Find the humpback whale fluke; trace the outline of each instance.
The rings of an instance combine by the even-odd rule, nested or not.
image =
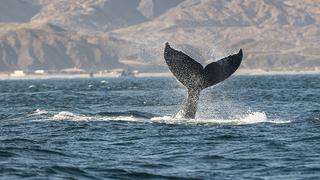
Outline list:
[[[243,55],[242,53],[242,49],[236,54],[231,55],[220,60],[216,62],[213,62],[204,67],[201,64],[194,60],[190,57],[182,52],[174,49],[167,42],[165,46],[164,53],[164,58],[170,70],[173,74],[183,85],[187,87],[188,91],[188,97],[183,104],[180,110],[175,117],[184,118],[194,118],[196,113],[197,108],[197,104],[201,90],[216,84],[226,79],[230,76],[237,70],[241,63]]]

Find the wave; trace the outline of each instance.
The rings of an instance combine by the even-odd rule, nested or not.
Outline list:
[[[18,156],[17,154],[12,152],[1,150],[0,151],[0,159],[3,158],[9,158],[13,157]]]
[[[75,113],[68,111],[63,111],[57,112],[38,109],[37,109],[29,115],[33,118],[33,121],[54,120],[59,121],[57,120],[78,121],[127,121],[138,122],[143,121],[149,119],[150,114],[136,111],[118,112],[100,112],[96,114],[81,114]]]
[[[96,178],[88,173],[88,172],[81,168],[72,166],[64,166],[58,165],[54,165],[50,167],[45,168],[48,173],[57,174],[68,174],[76,179],[80,178],[81,180],[82,178],[89,179],[96,179]]]
[[[236,117],[227,119],[221,118],[206,118],[186,119],[182,119],[174,118],[171,116],[163,116],[159,117],[152,114],[138,111],[114,112],[100,112],[96,114],[79,114],[67,111],[51,112],[44,110],[37,109],[30,115],[36,118],[32,120],[36,121],[47,120],[53,120],[60,121],[58,120],[77,121],[124,121],[129,122],[152,123],[177,124],[199,124],[208,125],[212,124],[239,125],[251,124],[264,123],[276,123],[274,124],[290,123],[291,121],[275,119],[269,119],[264,112],[257,112],[245,113]]]
[[[208,125],[212,124],[239,125],[249,124],[264,123],[273,123],[277,124],[286,123],[290,123],[290,121],[278,120],[274,120],[268,119],[265,113],[263,112],[251,112],[253,113],[244,114],[237,117],[232,118],[228,119],[218,118],[205,118],[187,119],[189,120],[183,119],[178,119],[167,116],[168,117],[157,117],[150,119],[155,122],[156,122],[172,124],[203,124]]]

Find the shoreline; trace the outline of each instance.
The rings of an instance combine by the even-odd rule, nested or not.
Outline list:
[[[259,69],[240,69],[234,73],[236,74],[234,75],[299,75],[316,74],[320,74],[320,70],[291,70],[293,71],[287,70],[278,70],[280,71],[272,70],[268,71]]]
[[[64,79],[85,78],[118,78],[122,76],[119,74],[110,73],[100,74],[96,74],[95,73],[93,77],[90,77],[90,74],[54,74],[34,75],[12,76],[11,76],[7,74],[1,74],[0,72],[0,80],[35,80],[40,79],[38,80],[53,79]],[[240,70],[236,71],[234,75],[247,75],[251,76],[262,75],[303,75],[320,74],[320,70],[306,71],[275,71],[253,70],[249,70],[243,69],[245,70]],[[167,73],[140,73],[132,77],[170,77],[174,76],[169,72],[165,72]]]

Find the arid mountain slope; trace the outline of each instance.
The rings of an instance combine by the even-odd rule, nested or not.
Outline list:
[[[307,0],[303,1],[287,0],[236,0],[230,1],[210,0],[54,0],[5,0],[0,6],[0,71],[6,71],[18,69],[29,70],[39,69],[58,70],[63,68],[76,67],[92,70],[110,69],[118,67],[136,69],[144,71],[167,71],[162,54],[164,43],[168,41],[175,47],[184,51],[202,63],[213,61],[236,51],[240,48],[244,48],[245,58],[241,68],[260,68],[264,69],[283,68],[297,68],[320,67],[320,0]]]

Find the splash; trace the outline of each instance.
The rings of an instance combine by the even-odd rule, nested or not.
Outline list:
[[[133,116],[110,116],[88,115],[83,115],[74,113],[67,111],[61,111],[53,116],[52,119],[53,120],[60,120],[79,121],[127,121],[138,122],[142,120],[142,118],[136,118]]]
[[[290,123],[290,121],[276,120],[272,120],[267,118],[266,114],[263,112],[253,112],[248,114],[239,116],[232,119],[223,119],[215,118],[217,119],[207,118],[199,118],[186,120],[184,119],[177,119],[169,117],[156,117],[151,119],[151,121],[156,122],[172,124],[202,124],[206,125],[215,124],[219,124],[224,125],[222,124],[229,125],[227,124],[234,125],[243,125],[247,124],[266,123],[277,123],[275,124],[284,123]]]
[[[291,121],[280,120],[274,119],[268,119],[266,114],[263,112],[254,112],[238,116],[238,117],[228,119],[210,118],[183,119],[175,118],[168,116],[157,117],[149,118],[139,117],[132,115],[128,115],[125,113],[116,116],[110,115],[87,115],[79,114],[67,111],[55,112],[50,112],[43,110],[38,109],[31,115],[38,120],[48,120],[63,121],[61,120],[70,121],[123,121],[127,122],[148,123],[152,123],[175,124],[183,124],[206,125],[241,125],[263,123],[272,123],[277,124],[290,123]]]

